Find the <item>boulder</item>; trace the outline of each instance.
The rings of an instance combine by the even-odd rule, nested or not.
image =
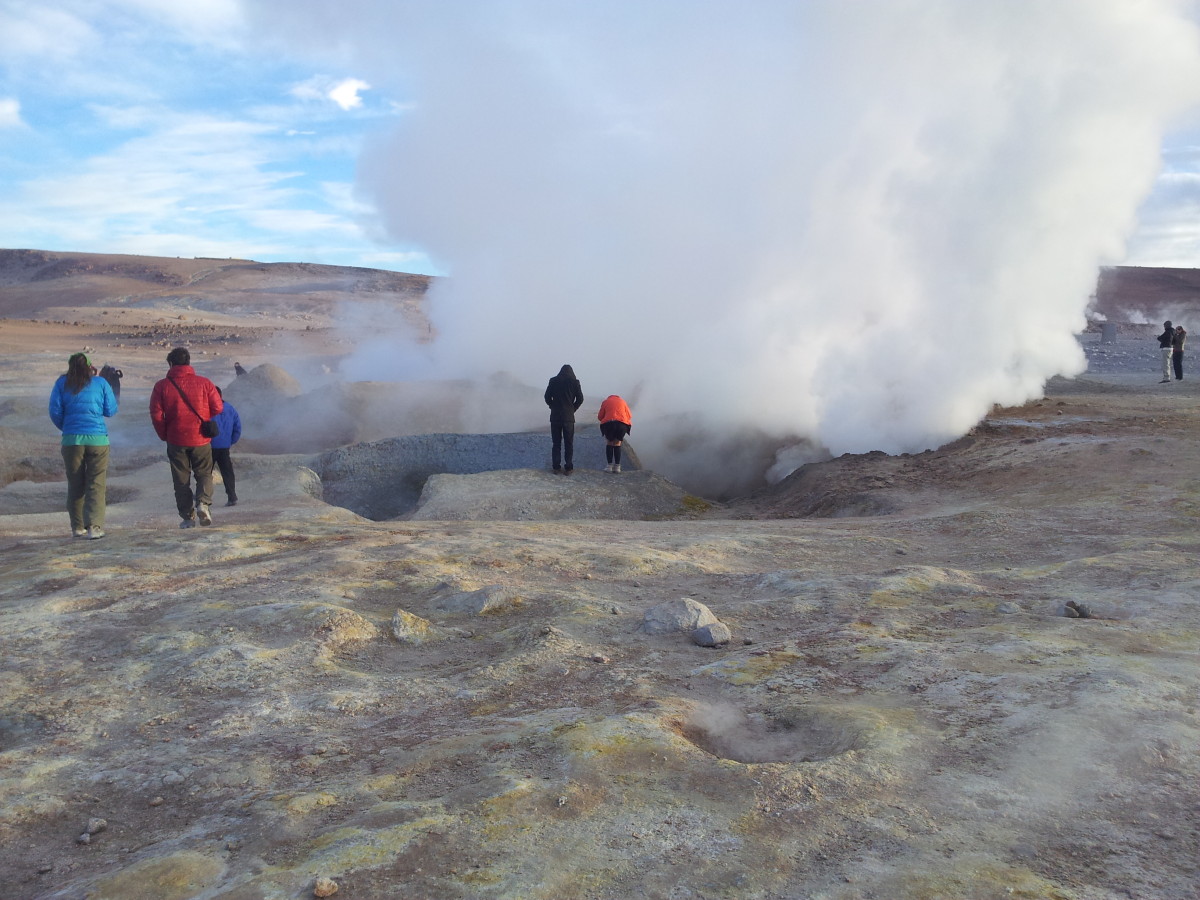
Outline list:
[[[397,609],[393,616],[391,626],[392,634],[401,644],[420,645],[439,637],[432,623],[403,609]]]
[[[717,617],[703,604],[686,597],[661,603],[646,611],[641,628],[646,634],[666,634],[676,632],[692,633],[702,626],[718,623]]]

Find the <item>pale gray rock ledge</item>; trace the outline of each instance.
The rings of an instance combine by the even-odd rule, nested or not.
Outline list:
[[[584,519],[646,520],[691,515],[695,502],[682,488],[649,471],[614,474],[576,469],[571,476],[557,475],[548,470],[515,469],[464,475],[433,474],[426,482],[414,511],[404,518],[414,520],[530,521]]]

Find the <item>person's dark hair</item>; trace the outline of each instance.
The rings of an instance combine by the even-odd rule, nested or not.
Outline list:
[[[1169,329],[1172,327],[1172,322],[1168,320],[1164,322],[1164,328]]]
[[[572,367],[569,365],[564,364],[561,368],[558,377],[564,377],[572,379],[576,377]]]
[[[92,375],[90,362],[84,353],[76,353],[69,357],[65,386],[72,394],[77,394],[90,383]]]
[[[219,396],[223,397],[223,392],[221,388],[217,385],[213,384],[215,385],[213,385],[217,392]]]
[[[190,365],[190,353],[185,347],[176,347],[170,351],[167,357],[167,361],[170,366]]]

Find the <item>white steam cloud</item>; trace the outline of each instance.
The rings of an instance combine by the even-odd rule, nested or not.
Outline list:
[[[1100,266],[1120,260],[1139,203],[1153,184],[1164,130],[1200,101],[1200,41],[1187,5],[1169,0],[754,0],[607,0],[363,0],[336,16],[319,0],[246,0],[251,13],[296,44],[341,47],[376,89],[414,104],[396,132],[379,138],[362,159],[360,187],[378,204],[390,236],[425,247],[450,272],[431,297],[438,338],[423,364],[428,378],[482,377],[500,370],[539,387],[566,362],[576,369],[588,398],[580,419],[589,422],[604,395],[620,392],[634,405],[633,442],[644,459],[671,475],[697,467],[761,477],[779,450],[786,469],[820,452],[921,451],[963,434],[995,403],[1018,403],[1041,394],[1047,377],[1081,372],[1086,364],[1075,340]],[[395,377],[380,356],[358,363],[377,367],[375,378]]]

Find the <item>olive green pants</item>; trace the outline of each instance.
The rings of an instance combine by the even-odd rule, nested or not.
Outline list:
[[[61,447],[67,478],[67,507],[72,531],[77,532],[92,526],[103,528],[106,509],[106,481],[109,456],[109,446],[73,445]]]
[[[184,520],[194,518],[194,507],[202,505],[208,506],[212,503],[213,481],[212,471],[213,461],[210,444],[192,447],[167,444],[167,456],[170,466],[175,497],[179,514]],[[193,474],[195,479],[195,491],[190,487]]]

